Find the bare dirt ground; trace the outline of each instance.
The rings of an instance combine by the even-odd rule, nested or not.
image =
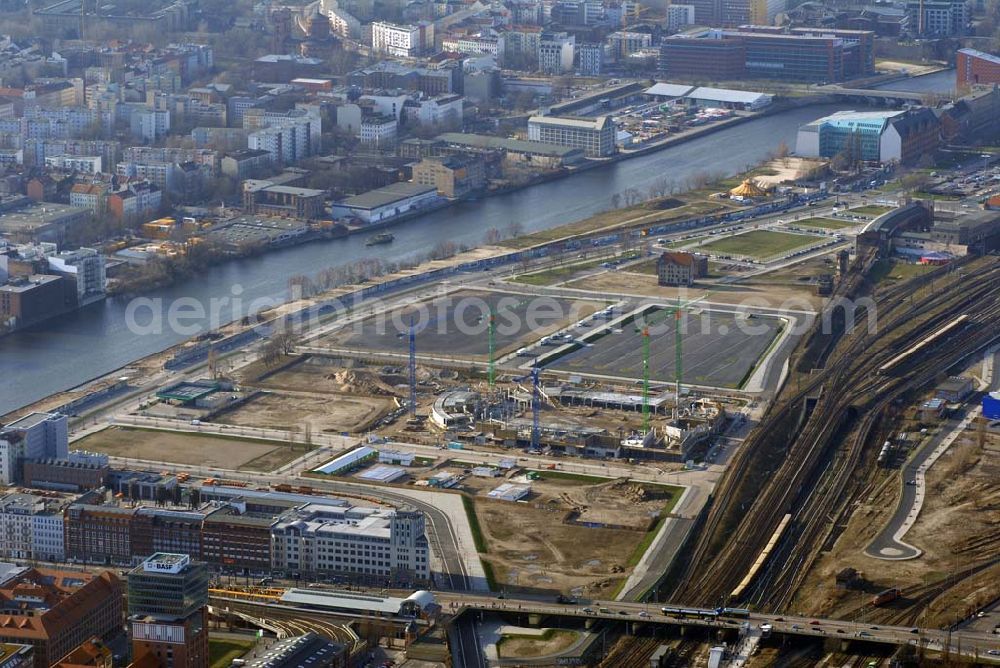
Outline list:
[[[403,396],[406,391],[404,386],[407,380],[403,369],[396,373],[380,373],[378,369],[360,364],[344,365],[318,358],[308,358],[301,363],[254,382],[256,386],[262,389],[301,392],[316,394],[344,395],[372,397],[382,397]],[[418,379],[422,371],[418,368]]]
[[[381,417],[393,409],[393,402],[387,398],[335,393],[275,392],[259,395],[237,409],[221,416],[215,421],[237,425],[284,430],[300,430],[306,423],[310,425],[313,433],[363,432]]]
[[[120,427],[110,427],[75,443],[76,449],[105,453],[112,456],[201,466],[260,471],[269,471],[305,454],[310,448],[299,443],[294,446],[243,439],[237,439],[164,431],[132,429]]]
[[[784,183],[807,177],[812,172],[822,167],[828,161],[789,156],[784,158],[777,158],[767,163],[766,170],[775,173],[766,173],[755,176],[754,181],[762,187],[769,188]]]
[[[624,271],[603,273],[570,282],[565,287],[592,291],[596,293],[620,293],[659,297],[668,300],[680,298],[686,301],[701,298],[711,302],[737,305],[742,304],[777,308],[787,304],[790,308],[807,308],[818,309],[823,300],[809,287],[741,284],[719,285],[701,281],[688,288],[678,288],[657,285],[655,276]]]
[[[596,485],[580,481],[544,477],[532,484],[532,494],[527,503],[514,503],[494,500],[477,496],[475,509],[490,551],[481,557],[492,564],[499,582],[510,590],[560,592],[578,595],[610,596],[630,570],[629,559],[646,534],[644,530],[592,528],[563,523],[568,511],[587,505],[588,509],[606,503],[613,504],[602,511],[594,510],[588,520],[625,525],[647,526],[651,514],[662,511],[669,501],[664,495],[656,499],[652,494],[641,500],[625,492],[623,484],[614,482]],[[493,479],[480,484],[491,489],[503,480]]]
[[[863,550],[891,515],[897,501],[899,486],[897,473],[860,505],[832,551],[819,559],[793,608],[816,614],[834,613],[839,609],[855,607],[866,598],[856,593],[834,589],[834,575],[845,566],[855,568],[879,588],[916,586],[941,580],[956,570],[995,556],[1000,546],[1000,435],[986,433],[981,446],[979,432],[971,429],[966,431],[928,472],[928,495],[917,522],[903,540],[925,551],[918,559],[903,561],[878,560],[864,555]],[[950,623],[969,609],[1000,597],[1000,569],[995,568],[955,585],[952,595],[945,594],[931,604],[921,624]]]
[[[554,629],[537,638],[523,637],[515,635],[505,636],[499,644],[498,650],[501,658],[526,658],[551,655],[560,652],[570,647],[579,637],[578,633],[574,631]]]

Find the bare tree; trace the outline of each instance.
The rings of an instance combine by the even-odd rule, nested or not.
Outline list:
[[[499,243],[502,239],[502,234],[499,229],[495,227],[490,227],[486,232],[484,236],[484,243],[488,245],[494,245]]]

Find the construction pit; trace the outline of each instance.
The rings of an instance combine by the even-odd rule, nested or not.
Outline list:
[[[490,352],[490,316],[493,315],[493,342],[495,357],[501,357],[608,306],[607,302],[591,299],[576,300],[504,291],[462,289],[414,304],[390,309],[345,326],[315,341],[314,345],[339,350],[398,356],[402,361],[408,357],[411,324],[418,357],[432,356],[442,359],[487,359]]]

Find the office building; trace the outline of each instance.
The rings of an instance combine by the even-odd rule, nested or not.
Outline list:
[[[322,573],[326,572],[350,574],[359,579],[372,582],[425,582],[430,580],[429,550],[423,513],[411,510],[384,510],[372,508],[326,505],[316,502],[288,511],[272,527],[272,567],[281,573]]]
[[[956,88],[962,88],[975,85],[991,85],[1000,84],[1000,56],[969,48],[958,49],[956,56]]]
[[[219,507],[204,518],[202,546],[202,559],[216,568],[231,572],[250,574],[263,574],[271,572],[271,537],[270,528],[275,519],[275,512],[255,512],[251,503],[249,508],[246,500],[234,500]],[[286,510],[296,505],[289,503],[281,510]]]
[[[132,534],[133,518],[136,512],[135,508],[112,505],[96,505],[80,503],[72,503],[64,510],[65,542],[66,558],[85,563],[132,564]]]
[[[123,615],[123,593],[120,580],[110,571],[93,574],[80,571],[65,571],[47,568],[18,568],[8,564],[0,565],[0,643],[30,644],[34,650],[34,668],[48,668],[81,644],[94,637],[106,638],[121,630]]]
[[[157,553],[150,556],[128,574],[128,621],[134,661],[147,656],[162,668],[207,668],[209,661],[207,616],[209,573],[205,564],[192,561],[187,554]]]
[[[940,125],[935,114],[926,107],[911,110],[862,112],[842,111],[814,121],[799,128],[796,144],[796,154],[805,157],[820,157],[831,158],[844,152],[853,161],[916,163],[924,154],[934,153],[939,144]]]
[[[666,14],[666,28],[669,33],[675,33],[687,26],[695,24],[696,13],[695,6],[691,4],[670,4],[665,8]]]
[[[602,116],[594,119],[552,116],[532,116],[528,123],[528,140],[581,149],[589,157],[606,157],[614,154],[616,128],[611,116]]]
[[[968,34],[971,14],[967,0],[907,0],[905,7],[906,9],[908,27],[912,34],[919,37],[959,37]]]
[[[659,69],[672,78],[691,79],[706,79],[714,81],[738,80],[745,74],[746,50],[744,42],[740,38],[724,36],[720,33],[714,33],[712,37],[680,36],[669,37],[662,41],[660,49]]]
[[[0,484],[11,485],[21,480],[21,469],[25,460],[51,458],[66,459],[68,454],[68,421],[66,416],[56,413],[32,413],[11,423],[0,429]],[[4,313],[2,304],[4,295],[0,292],[0,314]]]

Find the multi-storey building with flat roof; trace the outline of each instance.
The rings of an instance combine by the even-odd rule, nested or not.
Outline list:
[[[68,503],[60,499],[22,493],[12,493],[0,497],[0,535],[4,536],[4,540],[0,542],[0,558],[8,559],[50,561],[63,561],[65,557],[63,522],[63,509]]]
[[[586,155],[593,157],[606,157],[615,154],[616,127],[611,117],[601,116],[593,119],[585,118],[550,116],[532,116],[528,123],[528,140],[582,149]]]
[[[546,32],[541,35],[538,45],[537,63],[540,70],[547,73],[556,74],[572,71],[575,53],[575,36],[562,32]]]
[[[399,582],[430,581],[430,557],[423,513],[411,510],[383,510],[372,508],[324,505],[318,502],[309,504],[285,513],[272,527],[272,565],[275,570],[288,573],[318,573],[322,572],[345,573],[373,582],[391,580]]]
[[[0,429],[0,484],[11,485],[21,480],[21,468],[25,460],[32,459],[55,458],[66,459],[68,454],[68,421],[66,416],[56,413],[33,413],[11,423]],[[4,311],[0,305],[0,315]]]
[[[421,27],[414,25],[400,25],[382,21],[376,21],[371,25],[372,35],[372,49],[377,53],[383,53],[391,56],[408,58],[418,56],[422,49]]]
[[[193,561],[187,554],[169,553],[157,553],[150,556],[128,574],[128,620],[134,660],[147,655],[162,668],[206,668],[209,664],[207,610],[208,602],[209,573],[205,564]]]
[[[991,85],[1000,84],[1000,56],[969,48],[958,49],[956,56],[956,87],[963,87],[975,85]]]

